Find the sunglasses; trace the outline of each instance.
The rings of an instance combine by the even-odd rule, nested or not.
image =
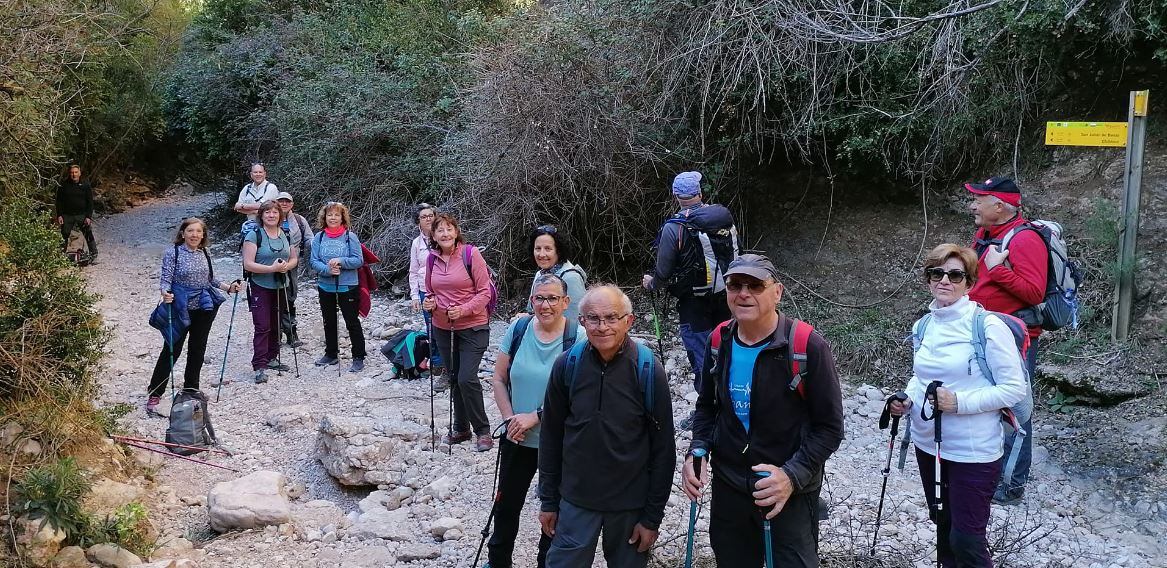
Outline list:
[[[731,280],[726,283],[726,287],[730,292],[739,293],[744,289],[748,289],[752,294],[760,294],[770,286],[771,283],[757,280],[746,282],[739,280]]]
[[[946,275],[952,284],[960,284],[966,279],[967,274],[964,270],[954,269],[946,271],[942,268],[934,267],[924,271],[925,276],[932,282],[940,282]]]
[[[542,225],[535,228],[536,232],[547,234],[556,234],[557,230],[555,226],[551,225]]]

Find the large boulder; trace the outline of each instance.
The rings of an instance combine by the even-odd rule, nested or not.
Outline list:
[[[127,568],[142,564],[141,558],[115,544],[105,543],[91,546],[85,551],[87,559],[105,568]]]
[[[415,442],[429,433],[428,428],[417,423],[394,418],[377,419],[364,417],[349,417],[325,416],[321,422],[316,447],[317,457],[328,473],[342,484],[358,486],[382,484],[388,477],[385,473],[395,452],[405,442]]]
[[[1052,364],[1041,364],[1038,373],[1044,384],[1055,386],[1061,393],[1078,397],[1078,403],[1095,406],[1113,406],[1128,400],[1149,395],[1154,391],[1154,385],[1135,373],[1117,374],[1106,368],[1064,367]]]
[[[294,405],[277,408],[269,412],[266,417],[266,423],[277,431],[284,431],[310,424],[313,420],[313,416],[312,407],[308,405]]]
[[[28,564],[35,567],[43,567],[48,566],[51,560],[57,555],[61,548],[61,544],[67,536],[66,531],[55,529],[51,524],[47,523],[42,526],[42,519],[31,519],[27,517],[20,517],[15,520],[16,548]]]
[[[232,481],[218,483],[210,491],[207,502],[211,528],[220,533],[235,529],[244,529],[270,525],[279,525],[291,521],[291,507],[285,490],[286,478],[282,473],[271,471],[259,471]]]
[[[77,546],[68,546],[60,550],[53,558],[51,564],[52,568],[90,568],[91,564],[86,555],[84,549]]]

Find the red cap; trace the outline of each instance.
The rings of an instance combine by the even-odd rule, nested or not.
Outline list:
[[[967,190],[975,194],[982,195],[990,195],[996,197],[1002,201],[1016,207],[1021,206],[1021,193],[1013,179],[1006,177],[993,177],[980,184],[967,183],[964,185]]]

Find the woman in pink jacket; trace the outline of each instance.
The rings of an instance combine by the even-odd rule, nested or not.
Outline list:
[[[478,367],[489,343],[489,333],[487,305],[491,299],[490,276],[484,259],[476,248],[465,243],[455,217],[439,212],[434,219],[430,256],[427,260],[426,287],[428,292],[421,307],[432,314],[433,339],[449,370],[451,394],[454,416],[450,434],[442,442],[455,444],[467,441],[476,435],[476,449],[481,452],[491,449],[490,424],[485,411],[481,384],[478,377]]]

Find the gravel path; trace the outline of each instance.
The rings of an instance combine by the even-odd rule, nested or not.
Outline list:
[[[394,416],[429,424],[428,384],[387,379],[388,363],[377,352],[382,341],[370,338],[367,369],[359,375],[311,366],[323,347],[318,305],[310,282],[302,282],[298,307],[305,346],[298,351],[299,371],[286,372],[261,386],[249,382],[252,325],[245,304],[237,309],[220,401],[211,407],[217,433],[234,456],[213,461],[246,473],[262,470],[282,471],[304,494],[294,501],[294,510],[315,499],[329,500],[351,514],[371,489],[346,489],[333,481],[315,458],[316,424],[324,416]],[[297,566],[395,566],[403,549],[413,544],[431,545],[441,552],[437,559],[412,561],[408,566],[470,566],[487,513],[495,452],[476,453],[461,444],[450,455],[429,452],[428,443],[418,443],[393,459],[402,459],[402,484],[423,485],[446,474],[459,481],[451,499],[405,505],[419,528],[442,516],[463,520],[465,537],[440,543],[420,528],[411,543],[360,538],[340,527],[330,538],[309,541],[286,526],[216,535],[209,529],[204,497],[215,483],[242,475],[188,462],[146,455],[141,458],[155,466],[155,496],[150,506],[163,539],[186,537],[199,547],[191,556],[202,566],[244,567]],[[994,508],[990,533],[1000,566],[1166,566],[1167,503],[1148,503],[1144,510],[1116,508],[1117,498],[1096,482],[1070,476],[1048,457],[1039,415],[1037,462],[1030,492],[1020,506]],[[123,420],[128,427],[152,438],[163,438],[167,421],[144,416],[144,391],[162,339],[145,322],[156,303],[159,260],[182,217],[205,213],[222,202],[218,195],[183,193],[155,200],[124,213],[101,219],[95,226],[102,252],[100,263],[84,269],[93,290],[102,296],[98,306],[114,334],[101,378],[104,403],[129,402],[138,408]],[[875,425],[884,394],[853,377],[845,389],[848,437],[830,463],[825,497],[831,504],[830,519],[822,525],[821,547],[833,566],[932,566],[934,535],[912,457],[903,473],[892,470],[876,559],[868,558],[887,440]],[[679,565],[689,509],[678,487],[669,503],[654,564],[664,566]],[[211,334],[202,386],[213,398],[232,312],[229,302],[221,309]],[[368,336],[384,328],[421,325],[405,304],[381,297],[364,325]],[[315,423],[278,432],[264,422],[269,411],[295,405],[310,405]],[[533,566],[537,526],[533,490],[524,516],[516,558],[519,566]],[[674,344],[667,367],[673,369],[674,407],[678,419],[688,413],[688,381],[675,372],[684,356]],[[216,272],[224,280],[240,274],[238,255],[222,244],[213,247]],[[444,394],[436,400],[437,429],[445,429],[447,404]],[[707,509],[699,523],[698,542],[707,543]],[[711,552],[702,544],[700,564],[712,566]],[[487,406],[495,423],[499,420],[487,389]],[[342,332],[342,362],[347,369],[347,343]],[[292,352],[284,351],[285,362],[292,363]]]

